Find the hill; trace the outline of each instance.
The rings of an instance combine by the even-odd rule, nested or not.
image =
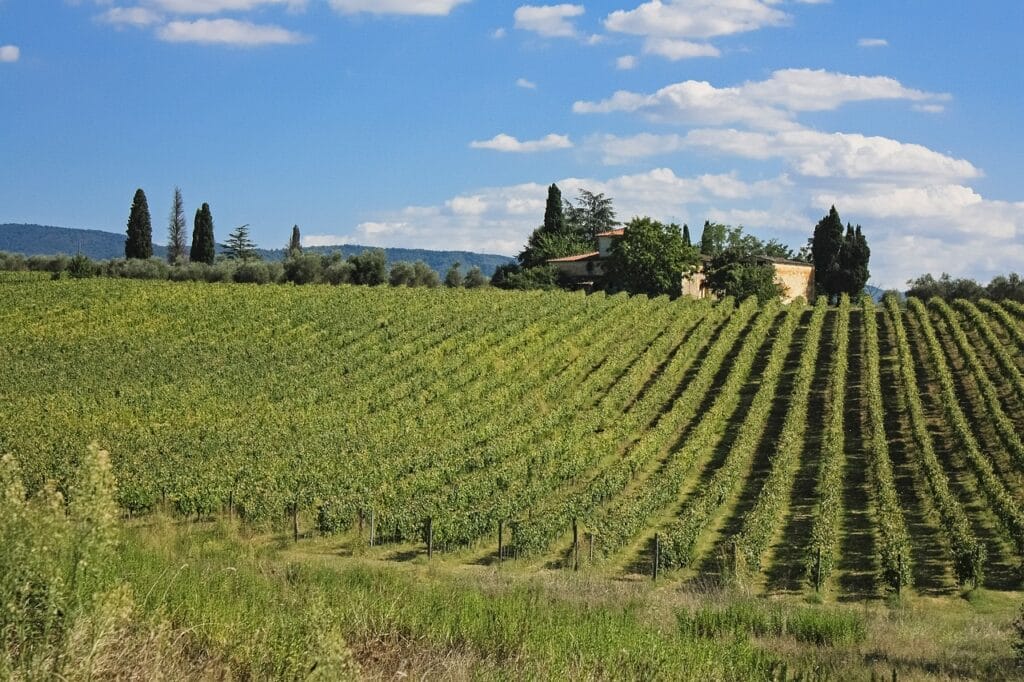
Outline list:
[[[0,251],[27,255],[52,255],[61,254],[72,255],[79,252],[95,260],[104,260],[124,257],[124,234],[101,231],[26,224],[0,224]],[[475,265],[489,278],[497,267],[514,260],[506,256],[460,251],[441,251],[420,249],[384,248],[389,263],[421,260],[442,275],[456,262],[460,263],[464,272]],[[349,244],[335,246],[309,247],[307,251],[322,253],[340,252],[346,256],[358,253],[371,247]],[[259,249],[258,253],[265,259],[274,261],[283,259],[286,253],[283,249]],[[166,254],[166,247],[154,243],[154,255],[163,258]]]

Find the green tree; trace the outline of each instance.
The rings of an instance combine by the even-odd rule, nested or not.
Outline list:
[[[301,253],[302,251],[300,231],[298,225],[294,225],[292,229],[291,235],[286,252],[287,256],[293,256]]]
[[[350,256],[347,261],[352,265],[351,274],[351,283],[356,284],[374,286],[386,283],[388,279],[386,253],[381,249],[366,249],[361,254]]]
[[[175,186],[172,207],[169,218],[168,233],[167,262],[172,265],[184,264],[186,257],[186,249],[187,231],[181,189]]]
[[[683,228],[682,236],[684,245],[688,247],[692,246],[692,242],[688,225],[684,223]]]
[[[543,266],[551,259],[585,252],[595,249],[592,240],[584,236],[565,220],[560,189],[553,183],[549,188],[543,224],[530,235],[526,246],[518,257],[520,264],[525,268]]]
[[[615,229],[619,224],[616,218],[612,199],[602,193],[596,194],[585,189],[581,189],[575,204],[566,202],[565,207],[566,232],[595,243],[598,234]]]
[[[284,271],[286,280],[300,285],[319,282],[323,277],[324,258],[316,253],[303,254],[298,253],[291,256],[284,261]]]
[[[635,218],[626,225],[623,236],[613,242],[606,266],[607,285],[610,290],[655,296],[666,294],[677,298],[681,293],[681,284],[683,275],[694,268],[699,259],[699,255],[695,248],[685,246],[679,226],[674,224],[664,224],[647,217]]]
[[[727,225],[705,221],[702,232],[701,239],[700,253],[704,255],[712,257],[716,256],[726,248],[727,236]]]
[[[414,279],[416,286],[435,288],[441,286],[440,278],[437,272],[423,261],[419,260],[413,263]]]
[[[746,255],[731,249],[727,249],[709,262],[705,272],[707,287],[719,297],[732,296],[740,300],[754,295],[763,303],[775,298],[779,298],[784,292],[782,285],[777,281],[774,267],[770,263],[758,262],[756,256]]]
[[[140,188],[136,192],[133,200],[127,225],[127,236],[125,244],[125,258],[130,259],[149,259],[153,254],[151,218],[145,192]]]
[[[198,209],[195,216],[190,255],[190,261],[199,263],[213,264],[215,257],[214,225],[210,208],[207,203],[203,203],[200,209]]]
[[[844,241],[843,225],[837,210],[833,205],[828,214],[819,221],[814,230],[812,249],[812,259],[815,269],[815,277],[818,293],[826,296],[831,300],[835,300],[846,290],[840,257]]]
[[[462,287],[464,282],[462,273],[461,272],[461,264],[458,262],[454,262],[447,272],[444,279],[445,286],[453,288],[457,288]]]
[[[390,269],[389,276],[389,284],[394,287],[403,286],[411,287],[416,285],[416,273],[413,264],[405,261],[400,261],[393,264]]]
[[[226,258],[229,260],[239,260],[244,261],[257,259],[256,246],[249,236],[248,223],[238,227],[230,233],[227,240],[223,246]]]
[[[490,282],[488,280],[483,274],[478,266],[470,268],[465,277],[463,285],[468,289],[484,287]]]

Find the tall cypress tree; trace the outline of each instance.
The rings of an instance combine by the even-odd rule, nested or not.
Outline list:
[[[292,231],[286,255],[290,257],[298,255],[302,253],[301,238],[300,231],[298,225],[294,225]]]
[[[826,295],[831,299],[837,298],[844,290],[841,270],[840,255],[844,240],[844,232],[842,223],[836,208],[832,206],[828,215],[823,218],[815,227],[813,236],[812,259],[815,269],[815,277],[819,293]]]
[[[190,257],[193,262],[200,262],[208,264],[213,264],[215,257],[215,247],[213,221],[209,205],[204,202],[201,208],[197,210],[195,218]]]
[[[561,192],[555,183],[549,186],[544,218],[544,231],[552,234],[564,232],[565,227],[565,221],[563,209],[563,204]]]
[[[151,218],[146,197],[144,192],[141,188],[136,191],[133,201],[127,226],[127,236],[125,244],[125,257],[129,259],[149,259],[153,254]]]
[[[692,243],[688,225],[684,223],[683,228],[682,236],[684,245],[688,247],[692,246]]]
[[[169,218],[167,260],[172,265],[179,264],[184,261],[186,254],[186,226],[181,188],[175,187],[172,207]]]

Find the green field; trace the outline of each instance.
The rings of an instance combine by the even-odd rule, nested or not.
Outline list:
[[[663,599],[688,643],[729,630],[816,646],[814,624],[805,639],[777,623],[813,621],[814,616],[780,615],[771,609],[911,608],[923,622],[964,609],[963,588],[974,587],[981,623],[998,622],[997,644],[971,658],[971,637],[923,663],[909,653],[884,655],[885,666],[923,674],[983,676],[1010,660],[1008,624],[1019,601],[1024,533],[1024,307],[1015,304],[851,301],[832,307],[592,296],[565,293],[150,283],[112,280],[51,281],[0,280],[0,452],[15,455],[30,493],[53,479],[64,493],[89,442],[109,450],[134,548],[152,547],[148,519],[158,518],[196,527],[239,522],[244,546],[274,545],[274,561],[400,576],[421,574],[486,592],[488,576],[545,581],[543,590],[625,591],[648,608]],[[830,656],[795,653],[777,642],[757,649],[695,652],[710,677],[779,673],[780,660],[812,671]],[[854,641],[824,642],[845,648],[831,674],[867,663],[863,642],[886,636],[887,616],[870,616]],[[632,661],[617,673],[586,666],[523,668],[524,675],[645,676]],[[744,596],[702,616],[694,598],[723,591]],[[665,622],[657,613],[639,622]],[[646,585],[657,564],[658,583]]]

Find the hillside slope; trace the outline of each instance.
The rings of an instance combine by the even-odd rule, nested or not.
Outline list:
[[[95,230],[88,230],[26,224],[0,224],[0,251],[28,255],[72,255],[80,252],[93,259],[100,260],[120,258],[124,256],[124,234]],[[461,264],[463,271],[475,266],[480,268],[486,277],[490,277],[498,266],[513,261],[508,256],[461,251],[439,251],[422,249],[384,248],[385,253],[389,262],[421,260],[442,275],[456,262]],[[307,251],[329,254],[338,251],[346,256],[359,253],[371,247],[348,244],[334,246],[308,247]],[[259,249],[258,253],[265,259],[275,261],[283,259],[286,252],[282,249]],[[166,247],[154,243],[154,255],[161,258],[166,256]]]

